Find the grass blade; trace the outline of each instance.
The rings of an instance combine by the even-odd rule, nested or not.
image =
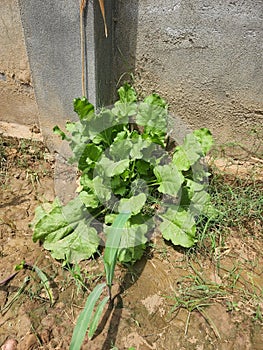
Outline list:
[[[80,349],[91,320],[92,315],[95,305],[101,294],[103,290],[103,288],[107,285],[104,283],[100,284],[98,284],[90,294],[87,299],[85,306],[83,310],[80,314],[77,321],[76,325],[74,329],[71,341],[69,350],[78,350]]]
[[[93,336],[98,326],[98,323],[105,306],[109,299],[109,296],[106,296],[99,304],[93,317],[93,318],[90,323],[89,331],[88,336],[90,340]]]
[[[15,301],[17,301],[19,297],[24,291],[30,280],[30,277],[26,276],[21,287],[18,290],[14,296],[0,311],[3,316],[7,311],[8,311]]]
[[[52,291],[50,287],[49,281],[45,273],[39,268],[35,265],[33,265],[32,270],[36,272],[42,283],[44,287],[50,301],[51,307],[54,303],[54,299]]]

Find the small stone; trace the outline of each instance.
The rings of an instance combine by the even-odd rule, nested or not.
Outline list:
[[[1,350],[17,350],[17,344],[18,344],[16,340],[11,338],[7,340],[6,341],[3,345],[2,344]]]

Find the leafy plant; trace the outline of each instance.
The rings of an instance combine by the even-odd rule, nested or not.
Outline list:
[[[158,225],[164,238],[176,245],[191,247],[196,241],[196,217],[209,203],[209,196],[206,191],[207,172],[201,162],[213,143],[211,133],[205,128],[197,130],[185,137],[183,144],[168,152],[168,110],[165,101],[155,93],[147,97],[141,102],[137,102],[137,97],[134,89],[127,84],[118,90],[119,98],[112,109],[103,108],[97,112],[85,97],[74,99],[74,109],[79,117],[79,121],[66,123],[67,134],[56,126],[53,131],[69,142],[72,152],[71,162],[77,162],[81,175],[78,196],[63,206],[57,198],[54,203],[37,208],[35,218],[32,224],[34,230],[33,241],[41,240],[54,258],[65,260],[70,263],[77,263],[94,255],[102,243],[98,233],[104,232],[103,242],[105,249],[103,258],[109,295],[111,300],[111,288],[116,262],[132,263],[141,258],[146,246],[147,234]],[[89,307],[84,313],[89,315],[84,324],[88,327],[93,309]],[[93,321],[102,311],[102,305],[107,302],[103,299],[94,316]],[[90,324],[90,337],[92,337],[96,328]],[[102,293],[97,293],[97,301]],[[101,285],[101,292],[105,286]]]

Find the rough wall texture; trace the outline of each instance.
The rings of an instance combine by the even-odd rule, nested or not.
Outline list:
[[[88,41],[86,48],[89,62],[87,73],[90,86],[89,93],[92,100],[106,103],[112,99],[111,69],[114,73],[116,82],[123,73],[134,73],[136,87],[143,96],[154,90],[161,94],[169,102],[171,113],[185,120],[193,128],[205,126],[211,129],[219,143],[238,141],[249,146],[253,141],[249,134],[252,129],[262,130],[263,120],[263,64],[262,60],[263,38],[263,0],[112,0],[105,1],[109,25],[111,26],[110,8],[115,4],[112,29],[108,40],[103,37],[103,27],[97,1],[87,2],[98,6],[94,15],[91,10],[86,12],[85,34]],[[15,122],[28,125],[37,124],[38,110],[40,114],[40,123],[52,136],[51,129],[56,122],[63,124],[66,118],[72,116],[72,98],[81,94],[81,68],[79,30],[79,1],[1,0],[0,8],[0,121]],[[32,84],[20,16],[22,16],[24,30],[33,78]],[[109,54],[112,45],[114,50],[115,63],[113,70],[109,64]],[[98,96],[97,91],[102,91],[104,95]],[[38,108],[35,101],[34,91],[38,101]]]
[[[254,127],[262,132],[263,118],[263,70],[262,59],[263,37],[263,0],[207,0],[119,0],[117,9],[116,42],[120,52],[117,61],[121,71],[134,70],[136,86],[143,95],[154,90],[164,96],[169,103],[171,112],[184,119],[194,128],[206,126],[211,129],[217,140],[221,143],[232,141],[239,141],[249,146],[252,142],[249,133]]]
[[[18,5],[16,0],[2,0],[0,3],[0,98],[0,121],[5,122],[9,122],[28,125],[38,124],[38,112],[31,80],[31,76],[24,41]]]

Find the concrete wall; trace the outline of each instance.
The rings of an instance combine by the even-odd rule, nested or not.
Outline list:
[[[38,112],[33,90],[31,77],[22,29],[18,5],[16,0],[1,0],[0,3],[0,121],[5,122],[10,122],[31,125],[38,124]]]
[[[107,20],[111,36],[106,40],[103,35],[103,25],[97,1],[88,1],[89,7],[85,14],[85,24],[88,88],[88,97],[96,104],[107,104],[112,101],[116,84],[121,75],[126,72],[125,79],[133,72],[135,86],[142,96],[155,90],[169,102],[171,113],[182,118],[194,128],[205,126],[211,129],[218,142],[241,141],[249,146],[253,140],[248,135],[251,129],[255,128],[262,131],[263,119],[263,69],[262,60],[263,38],[263,0],[105,0]],[[37,123],[39,114],[42,131],[52,139],[51,128],[57,123],[63,125],[66,120],[75,116],[72,110],[72,98],[81,95],[81,68],[79,22],[79,0],[44,1],[40,0],[1,0],[0,5],[0,121],[8,121],[31,125]],[[31,77],[27,55],[24,43],[25,38],[32,76]],[[32,85],[36,96],[38,107],[35,100]]]
[[[116,43],[119,47],[118,64],[123,72],[133,68],[135,75],[135,85],[143,95],[154,90],[160,93],[169,102],[171,112],[184,119],[194,128],[205,126],[210,128],[219,142],[239,141],[251,146],[251,137],[247,135],[252,128],[262,129],[263,121],[263,63],[262,59],[263,39],[263,0],[257,0],[148,0],[119,0],[118,5],[118,14]]]
[[[52,128],[56,124],[64,128],[66,120],[75,119],[76,115],[73,111],[73,98],[82,96],[82,59],[81,50],[80,17],[79,0],[62,0],[54,1],[32,0],[19,0],[20,11],[33,80],[40,117],[40,124],[45,140],[49,147],[57,149],[58,144],[53,143],[57,140],[52,133]],[[112,77],[112,33],[110,29],[107,40],[104,34],[104,27],[98,1],[88,1],[84,12],[83,33],[85,44],[85,69],[87,97],[94,105],[108,104],[112,99],[113,94]],[[108,26],[111,30],[111,15],[112,1],[106,0],[105,5]]]

